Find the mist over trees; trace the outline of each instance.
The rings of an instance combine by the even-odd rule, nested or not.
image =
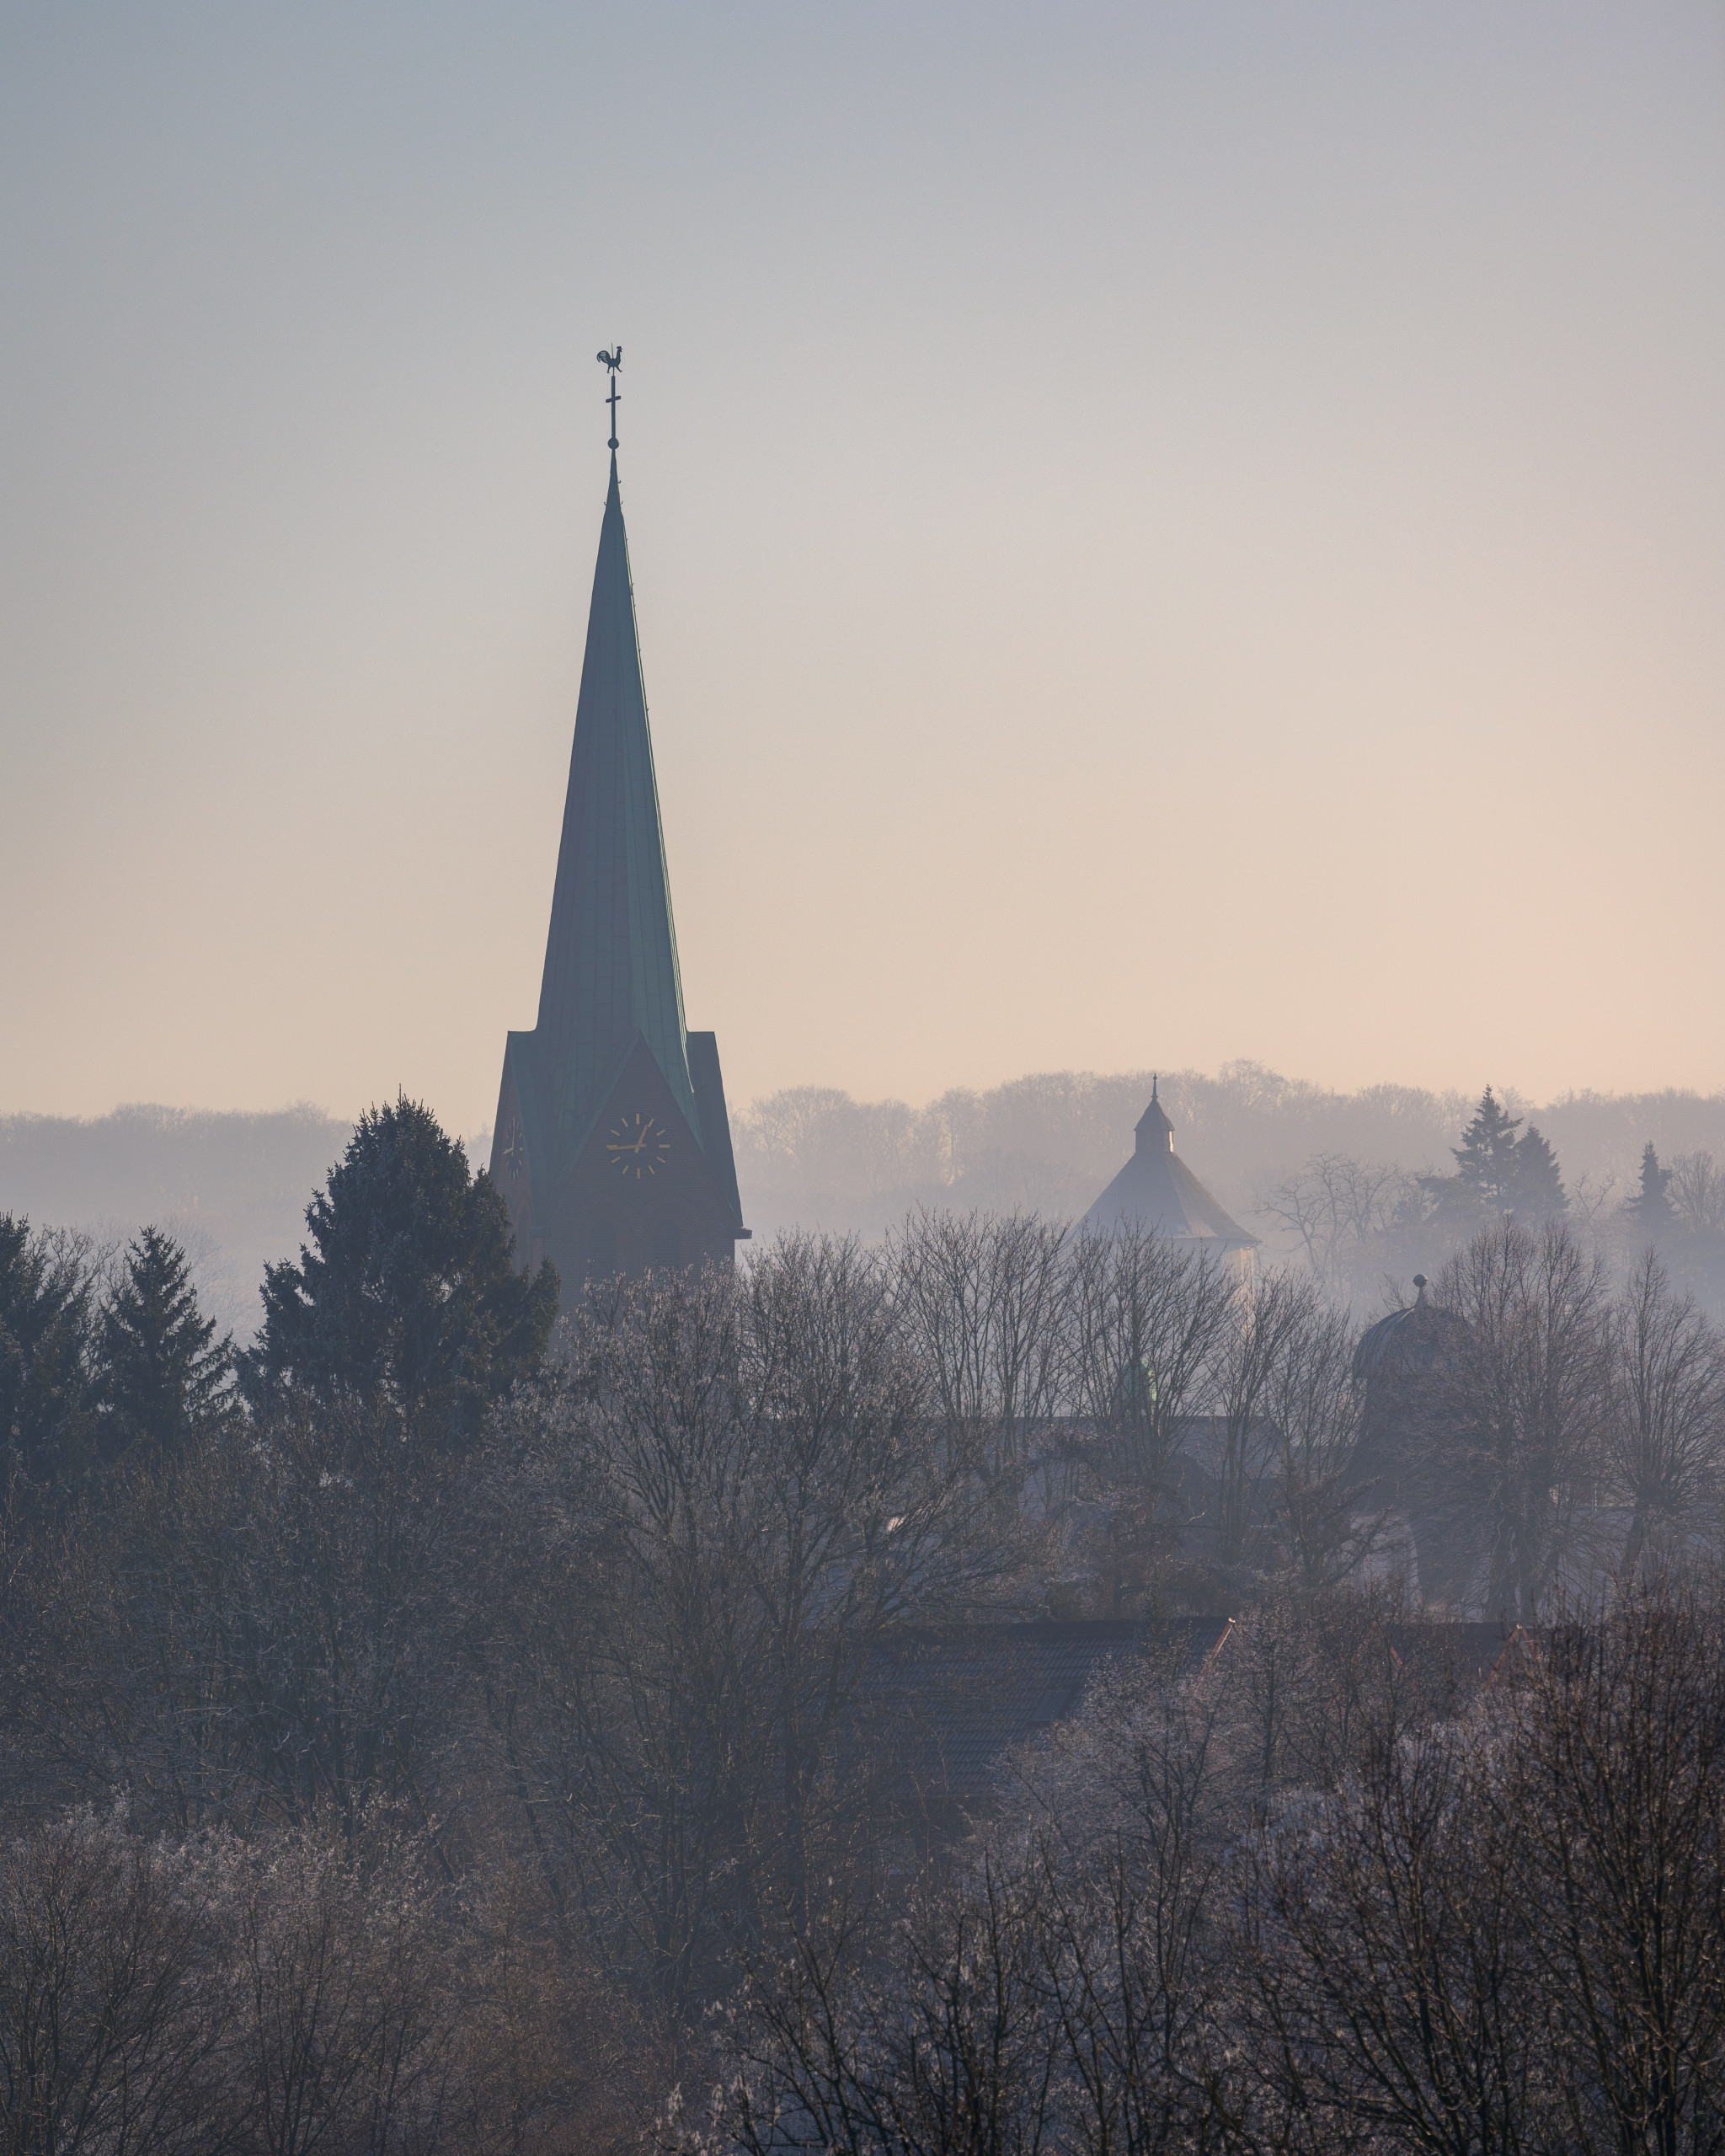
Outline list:
[[[796,1088],[757,1099],[732,1121],[746,1217],[762,1237],[789,1226],[878,1238],[915,1205],[1077,1217],[1129,1154],[1151,1073],[1034,1075],[986,1091],[953,1091],[921,1109],[895,1101],[861,1102],[835,1089]],[[100,1246],[118,1248],[147,1221],[171,1233],[186,1251],[205,1311],[244,1345],[258,1325],[263,1269],[298,1248],[304,1196],[346,1142],[351,1126],[308,1107],[259,1115],[131,1107],[88,1121],[37,1115],[0,1116],[0,1210],[84,1233]],[[1182,1155],[1228,1211],[1279,1252],[1304,1249],[1322,1277],[1365,1311],[1380,1298],[1385,1272],[1402,1281],[1439,1260],[1428,1238],[1405,1249],[1383,1236],[1427,1175],[1446,1176],[1479,1097],[1382,1085],[1346,1095],[1239,1062],[1213,1076],[1183,1071],[1161,1078]],[[1655,1225],[1673,1267],[1712,1310],[1725,1306],[1725,1095],[1576,1095],[1538,1108],[1498,1088],[1493,1103],[1540,1133],[1551,1152],[1571,1211],[1605,1228],[1640,1189],[1645,1147],[1654,1145],[1672,1217],[1656,1206]],[[488,1131],[467,1142],[473,1169],[489,1158]]]
[[[302,1255],[270,1269],[258,1341],[239,1354],[200,1307],[184,1249],[155,1223],[116,1249],[0,1215],[0,2134],[23,2150],[728,2150],[1715,2148],[1725,2135],[1725,1338],[1645,1241],[1623,1266],[1532,1151],[1519,1213],[1501,1204],[1532,1130],[1493,1100],[1460,1123],[1439,1204],[1477,1208],[1427,1292],[1365,1328],[1301,1253],[1247,1271],[1137,1229],[1096,1238],[1034,1212],[911,1208],[877,1241],[802,1232],[762,1241],[741,1268],[593,1283],[553,1328],[553,1280],[515,1270],[496,1194],[422,1106],[402,1099],[364,1117],[310,1202]]]
[[[769,1226],[824,1204],[820,1224],[879,1233],[914,1201],[1026,1208],[1071,1218],[1082,1212],[1130,1151],[1133,1128],[1151,1093],[1151,1072],[1114,1074],[1066,1073],[1032,1075],[985,1092],[953,1091],[919,1110],[895,1101],[861,1102],[836,1089],[801,1087],[756,1100],[734,1121],[738,1164],[756,1212]],[[1343,1094],[1242,1062],[1213,1074],[1162,1072],[1159,1087],[1183,1156],[1234,1216],[1262,1229],[1258,1201],[1275,1184],[1317,1156],[1387,1166],[1408,1175],[1455,1173],[1450,1154],[1477,1108],[1478,1095],[1383,1084]],[[1504,1114],[1532,1121],[1556,1153],[1572,1191],[1580,1180],[1625,1196],[1650,1138],[1664,1159],[1701,1151],[1725,1159],[1725,1094],[1572,1095],[1540,1107],[1498,1086],[1493,1094]]]
[[[1658,1241],[1668,1268],[1712,1311],[1725,1306],[1725,1095],[1570,1095],[1540,1109],[1487,1085],[1477,1097],[1384,1085],[1344,1095],[1240,1062],[1215,1075],[1162,1073],[1159,1086],[1183,1157],[1230,1213],[1262,1238],[1271,1257],[1300,1254],[1326,1288],[1363,1313],[1419,1271],[1431,1271],[1504,1210],[1526,1222],[1566,1217],[1623,1265],[1639,1241]],[[756,1101],[736,1124],[735,1150],[751,1217],[766,1228],[793,1222],[877,1236],[915,1204],[1080,1217],[1123,1163],[1151,1087],[1151,1073],[1035,1075],[984,1093],[952,1092],[921,1110],[895,1102],[863,1103],[833,1089],[798,1089]],[[1650,1160],[1659,1196],[1642,1193]]]
[[[117,1247],[147,1222],[172,1235],[187,1254],[204,1311],[224,1330],[248,1339],[259,1321],[258,1289],[266,1264],[290,1254],[300,1241],[306,1196],[340,1152],[351,1126],[304,1105],[270,1114],[227,1113],[132,1105],[88,1120],[38,1115],[0,1115],[0,1212],[80,1232],[99,1245]]]

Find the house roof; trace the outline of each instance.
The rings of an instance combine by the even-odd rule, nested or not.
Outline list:
[[[1152,1627],[1141,1620],[1048,1620],[1009,1624],[966,1624],[889,1634],[876,1649],[867,1686],[873,1709],[909,1723],[904,1767],[927,1804],[972,1806],[990,1795],[1004,1755],[1076,1709],[1091,1679],[1104,1664],[1156,1651],[1168,1658],[1173,1675],[1195,1666],[1216,1642],[1223,1621],[1212,1617],[1167,1620]]]
[[[1105,1234],[1131,1226],[1149,1227],[1165,1238],[1205,1244],[1219,1251],[1254,1247],[1258,1241],[1229,1216],[1173,1150],[1173,1126],[1160,1103],[1154,1078],[1151,1101],[1135,1128],[1135,1152],[1081,1218],[1079,1231]]]
[[[638,1034],[644,1038],[703,1152],[708,1142],[690,1070],[679,964],[617,463],[613,452],[595,573],[535,1042],[544,1136],[553,1174],[571,1165]]]
[[[930,1821],[963,1822],[997,1794],[1014,1750],[1072,1713],[1103,1666],[1153,1656],[1166,1679],[1226,1677],[1252,1637],[1253,1619],[1183,1614],[1154,1620],[1047,1620],[1008,1624],[972,1624],[889,1632],[874,1647],[865,1684],[864,1720],[895,1731],[898,1773]],[[1386,1625],[1376,1636],[1398,1663],[1457,1701],[1513,1669],[1531,1642],[1521,1628],[1504,1624],[1412,1619]]]

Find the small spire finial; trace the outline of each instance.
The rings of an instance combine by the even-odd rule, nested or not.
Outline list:
[[[1158,1074],[1153,1073],[1152,1085],[1152,1105],[1156,1105],[1158,1099],[1158,1087],[1159,1078]]]
[[[596,356],[598,361],[609,369],[609,393],[606,400],[611,409],[611,432],[608,447],[614,454],[618,447],[616,408],[621,398],[617,385],[617,375],[621,365],[621,345],[619,341],[612,350],[601,350]]]

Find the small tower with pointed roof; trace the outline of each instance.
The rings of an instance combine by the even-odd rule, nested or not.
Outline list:
[[[1258,1241],[1225,1212],[1174,1150],[1174,1127],[1159,1100],[1159,1079],[1153,1076],[1151,1100],[1135,1126],[1135,1151],[1078,1223],[1081,1233],[1108,1234],[1134,1228],[1150,1229],[1169,1241],[1208,1250],[1242,1268],[1249,1267]]]
[[[601,524],[537,1025],[507,1035],[491,1167],[515,1220],[517,1262],[549,1258],[558,1270],[566,1303],[585,1278],[732,1261],[743,1227],[716,1035],[687,1030],[618,478],[614,402],[609,487]],[[600,355],[614,383],[621,351]]]

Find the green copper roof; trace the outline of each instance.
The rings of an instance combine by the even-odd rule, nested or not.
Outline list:
[[[616,460],[614,454],[596,563],[537,1030],[537,1049],[550,1138],[567,1169],[586,1137],[638,1031],[644,1036],[698,1142],[706,1146],[689,1069],[681,980]]]

